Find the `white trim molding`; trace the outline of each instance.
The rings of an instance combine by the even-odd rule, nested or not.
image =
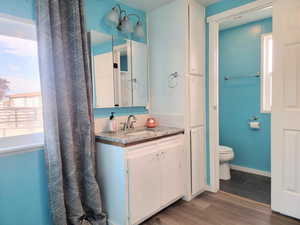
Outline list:
[[[43,133],[34,133],[36,134],[23,135],[10,137],[6,137],[0,138],[0,157],[17,154],[22,153],[35,151],[44,149],[44,137]]]
[[[6,19],[7,20],[12,20],[14,21],[23,23],[35,26],[35,24],[36,24],[34,20],[21,17],[14,16],[9,14],[4,13],[0,13],[0,19],[2,20]]]
[[[231,164],[230,167],[231,169],[239,171],[248,173],[253,174],[269,177],[271,177],[271,172],[264,171],[251,168],[245,167],[240,166]]]
[[[211,22],[209,25],[209,70],[209,119],[209,135],[210,157],[210,170],[211,190],[216,193],[219,189],[219,179],[214,179],[219,177],[219,150],[218,152],[219,144],[219,121],[214,118],[219,118],[219,108],[218,110],[219,102],[219,83],[218,79],[219,75],[219,23],[215,22]]]
[[[214,22],[221,23],[233,17],[250,12],[251,12],[269,7],[272,7],[273,3],[273,0],[256,0],[256,1],[244,5],[239,7],[234,8],[212,16],[208,17],[207,20],[208,23]]]
[[[210,161],[210,179],[211,183],[208,190],[215,192],[219,190],[220,183],[219,180],[219,150],[218,152],[219,144],[219,98],[218,100],[219,92],[219,29],[219,25],[223,22],[236,16],[255,11],[264,9],[273,6],[273,0],[258,0],[248,4],[228,10],[218,14],[211,16],[206,19],[209,24],[209,69],[209,141],[210,145],[209,149]]]

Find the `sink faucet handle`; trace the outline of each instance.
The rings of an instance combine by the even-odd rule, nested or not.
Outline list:
[[[136,120],[132,120],[130,124],[130,128],[133,129],[134,127],[134,123],[138,122]]]
[[[127,122],[126,126],[128,126],[126,127],[130,129],[133,128],[133,121],[136,121],[137,120],[135,116],[133,115],[129,115],[126,122]]]

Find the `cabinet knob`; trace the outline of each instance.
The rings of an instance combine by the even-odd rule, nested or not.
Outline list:
[[[162,158],[165,158],[165,152],[161,152],[160,155]]]

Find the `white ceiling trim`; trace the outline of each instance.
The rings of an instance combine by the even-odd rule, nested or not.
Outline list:
[[[175,0],[117,0],[121,3],[125,4],[134,8],[142,10],[147,12],[155,9],[160,7],[161,6],[169,3]],[[196,0],[204,6],[209,6],[207,5],[213,4],[220,1],[221,0]]]
[[[232,17],[225,21],[221,23],[220,24],[220,30],[222,30],[246,24],[268,18],[272,17],[272,7],[268,7],[263,9],[251,12],[244,14],[242,14],[238,16]]]

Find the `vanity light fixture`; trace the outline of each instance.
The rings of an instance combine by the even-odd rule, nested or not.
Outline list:
[[[111,11],[106,15],[104,19],[106,24],[112,28],[115,28],[121,32],[125,34],[134,34],[132,35],[138,38],[144,38],[145,36],[144,28],[140,17],[136,14],[128,14],[126,10],[122,9],[120,5],[118,3],[117,5],[113,7]],[[129,18],[135,16],[138,20],[136,24],[133,29],[132,23]]]

